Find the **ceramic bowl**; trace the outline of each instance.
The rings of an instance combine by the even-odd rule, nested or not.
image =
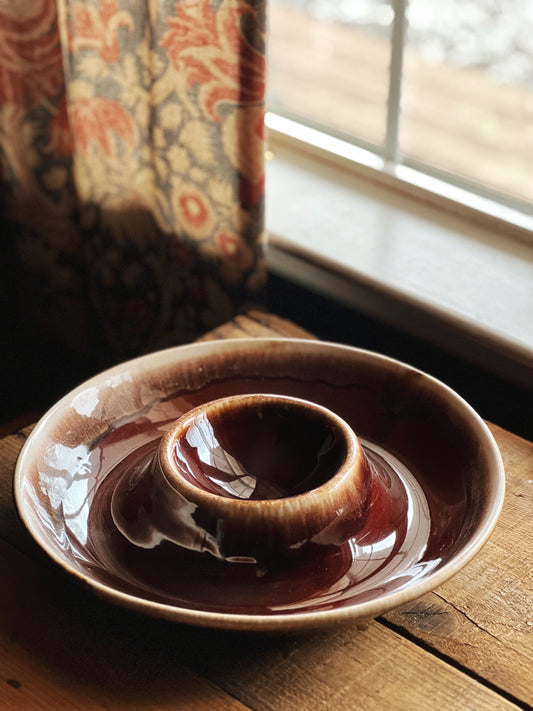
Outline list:
[[[14,498],[22,521],[41,548],[63,568],[109,601],[161,618],[198,625],[247,630],[293,630],[371,618],[430,591],[459,571],[482,547],[494,527],[503,502],[504,472],[499,451],[485,423],[463,399],[437,380],[400,362],[356,348],[313,341],[282,339],[242,339],[195,344],[155,353],[120,365],[89,380],[62,399],[39,422],[24,446],[15,469]],[[316,541],[312,532],[273,547],[266,557],[257,542],[271,534],[238,527],[229,535],[226,559],[173,540],[148,517],[149,531],[139,529],[139,511],[147,515],[156,498],[150,490],[162,469],[154,464],[162,440],[169,441],[180,417],[221,398],[264,393],[307,401],[331,412],[353,431],[372,472],[361,515],[354,528]],[[275,506],[327,489],[333,475],[307,489],[276,499],[232,503]],[[201,501],[188,500],[189,508],[181,513],[198,524],[211,515]],[[225,541],[212,526],[217,514],[207,526],[218,546]],[[348,499],[356,510],[360,487]],[[125,486],[125,497],[118,497],[120,486]],[[119,514],[113,503],[119,498]]]

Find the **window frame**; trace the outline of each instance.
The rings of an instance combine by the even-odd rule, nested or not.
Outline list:
[[[382,149],[343,135],[307,120],[274,110],[267,110],[265,122],[270,135],[275,141],[290,144],[292,148],[316,155],[343,168],[351,170],[395,191],[431,204],[444,212],[456,214],[477,224],[533,245],[533,203],[529,204],[498,192],[480,184],[402,156],[399,145],[403,62],[407,31],[407,11],[409,0],[390,0],[393,13],[391,29],[390,65],[385,137]]]
[[[270,142],[289,145],[293,149],[316,156],[329,163],[337,164],[341,170],[348,170],[390,189],[440,209],[445,213],[452,213],[511,238],[518,239],[533,245],[533,216],[504,203],[441,178],[416,168],[414,164],[398,163],[386,159],[372,151],[287,117],[268,111],[265,120]]]

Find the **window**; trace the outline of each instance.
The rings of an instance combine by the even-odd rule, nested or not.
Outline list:
[[[485,213],[491,213],[516,225],[523,235],[531,232],[533,209],[533,34],[529,30],[533,22],[533,4],[526,0],[377,0],[270,0],[268,110],[293,120],[290,128],[301,137],[305,134],[295,128],[302,123],[321,133],[307,133],[311,142],[327,135],[369,151],[365,155],[379,158],[377,170],[440,196],[445,195]]]

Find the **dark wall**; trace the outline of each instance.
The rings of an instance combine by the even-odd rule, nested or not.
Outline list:
[[[363,315],[279,277],[271,275],[269,285],[268,302],[270,311],[294,321],[322,339],[360,347],[393,357],[416,367],[436,377],[451,387],[472,405],[482,417],[528,439],[533,439],[533,382],[531,390],[520,387],[477,366],[446,353],[440,349]]]
[[[399,359],[435,376],[457,391],[485,418],[527,439],[533,439],[533,391],[515,385],[482,369],[412,337],[271,274],[268,293],[268,307],[270,311],[294,321],[322,339],[361,347]],[[34,344],[22,345],[16,322],[10,324],[7,313],[3,321],[5,338],[0,354],[0,366],[3,376],[2,391],[0,399],[0,423],[30,412],[38,414],[47,409],[61,396],[98,370],[95,364],[87,362],[80,356],[62,352],[41,341],[37,352]],[[15,339],[20,344],[15,350],[8,347]]]

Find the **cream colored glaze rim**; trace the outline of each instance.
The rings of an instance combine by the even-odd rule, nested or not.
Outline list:
[[[125,362],[101,373],[86,381],[58,401],[40,420],[25,442],[16,464],[14,479],[14,499],[20,518],[32,537],[48,556],[67,572],[102,598],[117,605],[158,618],[196,626],[247,631],[296,631],[371,619],[435,589],[460,571],[481,549],[494,529],[503,505],[505,490],[505,474],[500,451],[488,427],[472,407],[453,390],[435,378],[397,360],[365,350],[329,342],[282,338],[237,338],[186,345],[160,351]],[[480,524],[469,542],[449,561],[436,571],[404,590],[390,593],[377,599],[334,610],[266,615],[219,613],[196,610],[154,602],[122,592],[95,580],[71,566],[51,549],[45,537],[35,530],[23,506],[24,474],[39,447],[39,439],[48,428],[58,422],[76,396],[82,392],[126,371],[143,375],[170,364],[174,367],[201,354],[263,351],[267,348],[284,353],[310,349],[332,355],[336,352],[350,354],[356,359],[377,362],[385,368],[392,368],[420,375],[434,388],[439,390],[467,416],[479,443],[484,445],[490,465],[488,473],[492,495]]]

